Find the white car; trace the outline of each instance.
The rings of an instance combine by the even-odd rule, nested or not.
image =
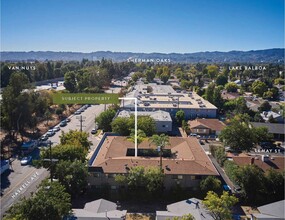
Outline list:
[[[28,157],[23,157],[20,162],[22,166],[23,165],[26,165],[32,161],[32,156],[26,156]]]
[[[60,127],[59,126],[55,126],[53,129],[54,132],[56,132],[60,130]]]
[[[54,135],[55,133],[55,131],[53,129],[49,129],[47,133],[45,134],[49,137],[50,137]]]

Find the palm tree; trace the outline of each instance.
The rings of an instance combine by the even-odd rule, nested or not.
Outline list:
[[[137,134],[137,143],[138,145],[144,141],[146,139],[147,139],[146,135],[143,130],[138,129]],[[130,135],[127,139],[128,140],[134,143],[135,143],[135,131],[136,130],[132,129]]]
[[[153,142],[157,147],[159,151],[160,157],[160,168],[162,171],[162,159],[163,151],[165,146],[170,145],[169,138],[170,137],[164,134],[158,135],[154,134],[156,135],[153,135],[150,139],[152,144]]]

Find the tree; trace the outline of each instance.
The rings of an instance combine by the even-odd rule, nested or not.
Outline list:
[[[244,150],[248,151],[252,149],[254,146],[254,136],[247,122],[239,122],[238,120],[234,119],[233,119],[230,125],[224,128],[219,136],[220,140],[221,140],[228,146],[233,150],[238,150],[236,151]]]
[[[182,121],[182,130],[187,133],[190,131],[189,125],[188,125],[187,121],[183,120]]]
[[[215,193],[213,191],[209,191],[203,202],[202,202],[209,211],[211,216],[216,220],[228,220],[232,219],[231,209],[233,205],[237,203],[239,201],[238,200],[235,196],[229,195],[229,193],[224,191],[222,195],[220,197]]]
[[[225,90],[226,88],[227,92],[237,92],[237,91],[239,87],[238,85],[233,82],[230,82],[225,85]]]
[[[155,121],[152,117],[148,116],[141,116],[139,117],[138,118],[138,125],[137,123],[138,129],[139,129],[143,131],[146,135],[146,136],[150,136],[154,134],[156,129]],[[132,128],[134,128],[134,124],[132,124]],[[134,118],[133,119],[134,121]]]
[[[103,112],[97,117],[96,118],[96,123],[97,123],[99,128],[103,129],[103,131],[111,131],[112,127],[111,128],[111,123],[116,114],[117,113],[113,110],[109,109]]]
[[[179,110],[178,112],[177,110],[175,117],[178,124],[181,125],[183,120],[185,120],[185,112],[183,110]]]
[[[76,145],[76,143],[74,144],[64,144],[66,145],[59,144],[53,147],[52,150],[52,158],[62,160],[71,160],[69,161],[79,160],[83,162],[86,161],[87,152],[89,152],[84,147]],[[49,159],[50,157],[50,153],[49,149],[48,149],[41,151],[41,158],[44,159]]]
[[[60,143],[63,145],[71,145],[78,146],[82,147],[87,150],[89,149],[92,143],[88,139],[89,134],[85,132],[83,132],[76,130],[68,130],[70,131],[66,133],[62,131],[62,133],[60,136]]]
[[[115,180],[117,182],[122,184],[127,183],[128,187],[133,190],[137,189],[141,189],[143,188],[147,190],[148,192],[153,193],[158,191],[162,189],[163,185],[164,174],[163,173],[158,167],[151,167],[145,168],[142,166],[134,166],[136,167],[131,167],[127,175],[125,176],[120,175],[116,175]]]
[[[164,175],[162,171],[162,170],[157,167],[149,167],[149,168],[145,170],[144,176],[146,181],[146,187],[148,191],[152,193],[158,191],[158,190],[162,190],[163,186]]]
[[[257,202],[261,200],[264,195],[264,188],[265,178],[263,172],[260,168],[255,165],[245,165],[238,170],[240,171],[236,173],[236,180],[237,182],[241,187],[245,194],[245,197],[247,201],[253,201]]]
[[[72,161],[65,161],[61,160],[56,164],[55,175],[61,184],[66,188],[67,192],[76,197],[83,193],[86,190],[87,186],[87,181],[88,173],[86,164],[78,160]]]
[[[160,75],[160,79],[165,83],[163,84],[166,84],[169,78],[169,75],[168,75],[164,73]]]
[[[176,220],[195,220],[195,219],[191,214],[188,214],[184,215],[182,217],[178,217],[176,216],[171,219]],[[166,220],[171,220],[167,218]]]
[[[32,197],[27,199],[25,198],[19,202],[14,204],[8,211],[7,216],[4,217],[4,220],[14,219],[15,220],[31,220],[29,219],[38,220],[47,219],[60,220],[66,215],[70,214],[71,208],[71,203],[70,196],[65,190],[64,186],[57,182],[48,183],[47,181],[44,181],[39,188],[39,190]]]
[[[22,92],[30,87],[28,78],[24,73],[18,72],[14,72],[10,77],[8,86],[3,90],[1,108],[1,127],[10,132],[12,130],[17,131],[21,133],[24,129],[25,126],[29,126],[33,108],[30,97],[29,93]]]
[[[146,135],[143,130],[138,129],[137,132],[137,143],[138,145],[143,142],[143,141],[147,139]],[[127,139],[133,142],[134,144],[135,142],[135,129],[131,129],[130,137]]]
[[[215,78],[219,71],[219,67],[215,65],[209,65],[208,67],[207,65],[207,70],[209,71],[207,71],[210,78],[213,79]]]
[[[216,84],[218,85],[222,85],[222,86],[226,85],[228,81],[227,76],[226,76],[222,74],[218,75],[218,76],[216,80]]]
[[[207,176],[207,178],[203,179],[200,183],[200,187],[202,191],[206,192],[211,191],[213,191],[217,193],[221,191],[221,181],[215,177],[213,176]]]
[[[130,187],[132,189],[137,189],[141,187],[145,186],[145,184],[144,171],[145,171],[143,166],[138,166],[134,167],[131,167],[129,171],[126,179],[128,187]]]
[[[70,72],[65,73],[64,78],[64,86],[68,91],[72,93],[76,92],[77,85],[76,80],[76,76],[74,71],[70,71]]]
[[[272,106],[270,105],[268,101],[264,101],[258,108],[259,112],[268,111],[270,111]]]
[[[166,134],[156,135],[157,134],[153,135],[150,139],[152,141],[150,142],[155,144],[158,149],[159,147],[160,161],[160,168],[162,171],[162,159],[163,151],[165,146],[170,145],[169,138],[169,136],[165,135]]]
[[[266,200],[274,202],[277,201],[284,200],[285,178],[284,172],[282,173],[277,171],[273,169],[269,169],[269,170],[266,175],[266,180],[265,185],[267,194],[266,199]]]
[[[263,127],[254,127],[253,126],[252,131],[254,138],[254,143],[259,143],[263,141],[271,141],[273,139],[273,135],[268,132],[268,129],[269,128],[261,126]]]
[[[146,78],[148,82],[152,82],[155,76],[155,74],[154,70],[146,70]]]
[[[117,117],[117,118],[113,120],[111,124],[112,128],[112,132],[118,133],[119,134],[123,136],[128,136],[130,133],[129,118],[125,117]]]
[[[266,92],[268,88],[265,83],[257,80],[253,82],[252,87],[252,91],[259,96],[262,97],[264,92]]]
[[[44,114],[44,115],[46,122],[46,127],[48,127],[49,121],[50,120],[52,119],[52,115],[49,109],[47,109]]]
[[[237,172],[239,172],[239,167],[236,163],[232,162],[234,161],[226,160],[224,164],[224,169],[227,175],[230,179],[231,180],[234,182],[237,182]]]

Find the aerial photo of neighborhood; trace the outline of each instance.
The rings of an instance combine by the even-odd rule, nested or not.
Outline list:
[[[285,156],[284,127],[285,119],[284,0],[96,0],[1,0],[1,78],[0,101],[1,180],[0,219],[7,220],[234,220],[285,220]]]

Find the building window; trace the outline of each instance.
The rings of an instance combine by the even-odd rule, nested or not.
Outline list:
[[[196,180],[196,176],[191,176],[191,180]]]
[[[206,133],[207,131],[207,129],[203,129],[203,132]]]
[[[162,125],[162,127],[167,128],[168,128],[168,125]]]
[[[176,175],[172,175],[172,179],[178,179],[178,176]]]
[[[178,179],[181,179],[179,180],[183,179],[183,175],[178,175],[178,177],[177,175]]]

